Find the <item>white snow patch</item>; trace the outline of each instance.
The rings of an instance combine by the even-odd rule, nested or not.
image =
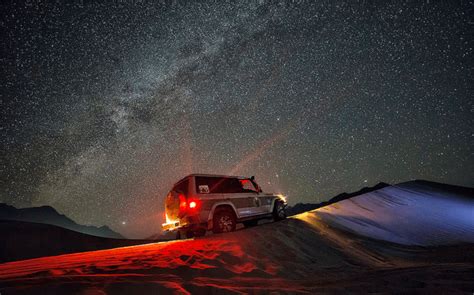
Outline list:
[[[317,214],[328,224],[365,236],[376,239],[408,245],[432,246],[443,245],[450,245],[462,243],[474,243],[474,198],[444,191],[429,186],[419,185],[414,182],[406,182],[398,185],[387,187],[351,198],[316,210]]]

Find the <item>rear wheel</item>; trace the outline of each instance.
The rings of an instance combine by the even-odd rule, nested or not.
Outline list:
[[[236,227],[236,217],[234,213],[231,209],[225,208],[218,208],[214,214],[213,219],[213,230],[212,228],[213,233],[221,233],[235,231]]]
[[[274,207],[273,213],[272,214],[275,221],[277,221],[285,219],[287,217],[286,214],[286,209],[284,203],[280,201],[276,201]]]
[[[205,236],[206,232],[206,229],[202,228],[197,228],[199,229],[194,230],[194,236],[196,237],[200,237]]]
[[[244,221],[243,223],[244,227],[248,228],[249,227],[253,227],[258,225],[258,220],[247,220],[249,221]]]
[[[187,239],[194,238],[195,234],[196,233],[192,230],[187,230],[185,234]]]
[[[176,240],[184,239],[188,239],[193,238],[196,236],[197,236],[195,231],[191,230],[187,229],[189,230],[178,230],[176,234]]]

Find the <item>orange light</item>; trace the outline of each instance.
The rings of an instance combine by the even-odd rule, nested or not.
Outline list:
[[[179,197],[180,204],[179,205],[180,212],[184,212],[186,210],[186,206],[187,204],[186,199],[184,195],[181,194],[177,197]]]
[[[189,204],[189,208],[194,209],[192,208],[196,208],[197,205],[195,201],[191,201]]]

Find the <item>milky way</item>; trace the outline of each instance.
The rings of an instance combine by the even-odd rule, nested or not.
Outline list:
[[[255,176],[265,190],[288,194],[290,203],[323,201],[340,192],[351,191],[383,181],[393,183],[414,179],[423,179],[469,186],[474,186],[474,156],[473,55],[474,5],[466,1],[456,4],[443,3],[395,4],[364,2],[350,4],[333,1],[289,1],[276,4],[265,1],[248,1],[238,5],[223,0],[193,4],[177,1],[122,1],[97,4],[81,1],[74,4],[58,1],[48,4],[34,0],[16,4],[1,4],[2,49],[1,60],[1,182],[0,201],[19,206],[50,205],[80,223],[109,226],[128,236],[141,237],[157,232],[163,219],[163,198],[176,180],[192,172]]]

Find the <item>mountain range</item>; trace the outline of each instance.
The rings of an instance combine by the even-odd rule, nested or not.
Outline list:
[[[122,235],[112,230],[107,226],[103,226],[99,227],[82,225],[78,224],[66,216],[56,211],[53,207],[47,206],[24,208],[17,208],[0,202],[0,220],[9,220],[48,224],[58,226],[64,228],[86,234],[101,237],[120,239],[124,238]]]

